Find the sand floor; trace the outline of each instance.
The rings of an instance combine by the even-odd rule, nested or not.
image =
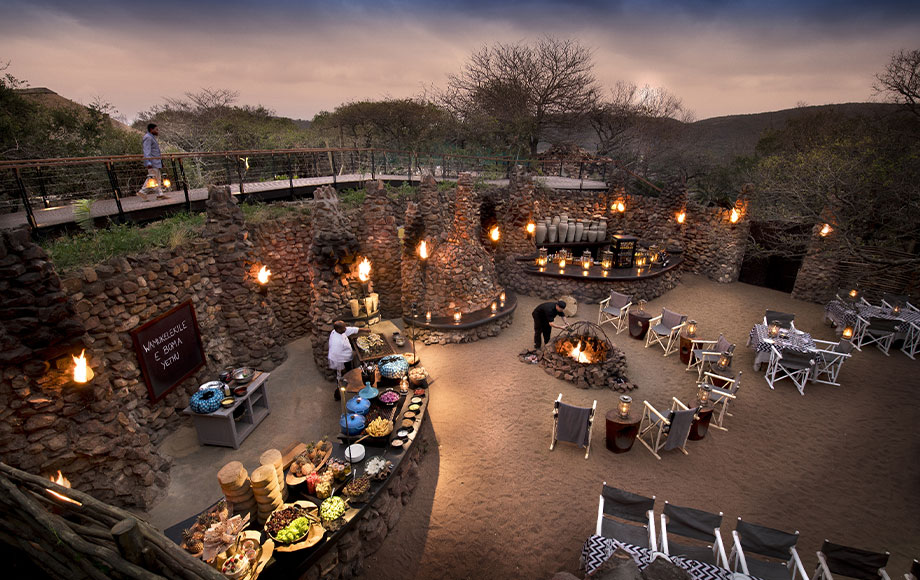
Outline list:
[[[755,353],[745,346],[750,329],[767,307],[796,313],[796,326],[821,339],[834,340],[833,330],[823,324],[823,307],[791,299],[787,294],[744,284],[721,285],[687,274],[679,287],[648,305],[654,313],[664,305],[698,320],[700,337],[715,339],[721,331],[738,344],[733,369],[744,371],[741,392],[725,422],[728,432],[711,430],[704,440],[688,443],[689,456],[670,451],[659,461],[637,443],[629,453],[616,455],[604,448],[604,413],[615,407],[618,392],[582,390],[547,375],[539,366],[520,363],[516,355],[533,340],[530,312],[539,300],[521,296],[513,325],[498,337],[471,344],[419,347],[422,362],[435,378],[429,410],[434,438],[422,463],[420,483],[399,522],[378,553],[366,560],[364,578],[548,578],[556,571],[577,572],[580,549],[595,526],[601,482],[658,498],[657,514],[665,501],[724,514],[723,537],[729,548],[736,518],[800,533],[799,551],[809,573],[816,567],[816,552],[823,539],[867,549],[891,551],[890,574],[900,576],[920,553],[920,449],[916,426],[920,415],[920,364],[893,350],[889,358],[871,346],[844,364],[840,387],[810,383],[803,398],[787,380],[772,391],[752,366]],[[613,339],[627,354],[630,380],[640,386],[632,395],[637,405],[645,398],[663,411],[673,395],[689,404],[696,394],[695,372],[686,373],[676,353],[668,357],[623,333]],[[187,449],[173,469],[173,488],[185,487],[187,478],[213,488],[214,470],[199,468],[241,454],[255,457],[273,441],[281,447],[292,438],[269,425],[260,428],[239,452],[211,448]],[[564,442],[549,452],[552,402],[561,391],[565,402],[587,406],[597,398],[598,414],[590,458]],[[278,370],[278,381],[297,382],[297,389],[278,384],[279,393],[297,393],[297,401],[285,401],[279,413],[333,412],[327,384],[287,371],[290,360]],[[168,526],[196,508],[170,490],[171,502],[163,502],[151,512],[155,523]],[[596,321],[597,305],[581,305],[578,317]],[[304,437],[323,433],[329,421],[304,426]],[[310,356],[298,340],[291,356]],[[308,403],[317,394],[322,395],[320,404]]]

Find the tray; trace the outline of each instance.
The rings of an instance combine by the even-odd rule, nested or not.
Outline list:
[[[321,524],[317,523],[311,526],[309,532],[304,538],[297,542],[292,544],[286,545],[280,543],[274,544],[274,551],[284,553],[297,551],[311,547],[317,544],[323,537],[325,530]],[[316,504],[310,501],[301,500],[296,502],[283,504],[277,511],[290,507],[294,505],[309,509],[315,511],[318,520],[318,508]],[[271,537],[266,531],[266,536]]]

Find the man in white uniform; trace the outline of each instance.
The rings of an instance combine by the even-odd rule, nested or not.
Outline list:
[[[334,322],[333,329],[330,333],[328,347],[328,355],[329,368],[335,370],[337,379],[337,387],[335,391],[335,399],[339,401],[340,397],[338,386],[341,382],[343,373],[346,369],[350,369],[353,356],[352,348],[348,337],[359,332],[358,327],[348,327],[343,321],[339,320]]]

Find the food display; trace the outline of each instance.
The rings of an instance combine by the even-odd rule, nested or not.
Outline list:
[[[396,448],[400,448],[404,446],[405,442],[403,439],[398,439],[398,438],[391,441],[391,446],[395,447]]]
[[[410,353],[405,353],[401,355],[406,359],[406,362],[411,366],[417,364],[418,360],[418,358],[416,354]]]
[[[378,354],[386,350],[386,344],[384,338],[380,335],[376,333],[371,333],[359,336],[355,341],[356,344],[361,351],[370,355]]]
[[[382,417],[377,417],[368,424],[366,428],[366,433],[372,437],[383,437],[389,435],[392,431],[394,426],[392,421]]]
[[[392,389],[385,391],[378,396],[378,400],[385,404],[390,405],[395,404],[399,400],[400,396],[396,391]]]
[[[228,507],[225,500],[221,499],[213,508],[200,514],[193,525],[182,532],[183,539],[182,546],[188,552],[194,554],[199,554],[203,551],[204,537],[205,531],[213,525],[221,521],[221,517],[226,518],[228,515]]]
[[[392,462],[386,460],[381,456],[376,456],[367,460],[365,467],[365,474],[372,479],[377,480],[382,480],[389,476],[393,466]]]
[[[357,477],[344,486],[342,490],[342,494],[351,499],[357,501],[364,501],[370,489],[370,477],[364,474],[363,476]]]
[[[325,437],[317,442],[311,442],[303,453],[294,458],[289,471],[289,476],[287,480],[288,485],[296,485],[303,483],[302,479],[321,469],[330,456],[332,451],[332,443]]]
[[[228,578],[237,580],[248,574],[252,565],[252,561],[243,553],[237,553],[226,560],[221,568],[221,572]]]
[[[345,514],[347,507],[346,501],[340,497],[331,497],[325,500],[324,500],[320,507],[320,517],[324,523],[328,523],[338,519]]]
[[[411,399],[411,403],[415,404],[419,404],[422,402],[422,398],[417,396]]]
[[[411,419],[404,419],[401,423],[401,427],[408,428],[413,427],[414,423],[415,422]]]
[[[320,499],[324,499],[330,497],[333,491],[333,480],[334,476],[331,470],[327,469],[323,474],[319,476],[319,479],[316,483],[315,488],[315,495]]]
[[[318,523],[317,519],[308,508],[298,505],[291,505],[272,513],[265,525],[265,530],[272,539],[283,544],[289,544],[294,543],[307,536],[312,525]]]
[[[425,389],[424,389],[419,388],[414,390],[413,394],[418,398],[423,397],[427,394],[426,393]]]
[[[420,409],[420,405],[418,404],[412,404],[409,406],[409,410],[412,411],[417,411]]]
[[[423,367],[416,367],[408,371],[408,376],[410,380],[414,383],[421,383],[428,379],[428,375],[427,370]]]
[[[406,419],[413,419],[416,417],[416,413],[411,411],[408,411],[404,413],[403,418]]]
[[[391,355],[382,358],[378,363],[378,368],[382,377],[389,379],[398,379],[406,376],[409,367],[408,363],[404,357],[400,355]]]
[[[232,376],[233,379],[237,385],[243,385],[249,383],[255,375],[255,370],[251,368],[247,367],[241,367],[243,368],[238,368],[233,371]]]
[[[335,479],[340,481],[351,474],[351,465],[343,460],[341,459],[333,458],[328,463],[328,469],[333,475]]]

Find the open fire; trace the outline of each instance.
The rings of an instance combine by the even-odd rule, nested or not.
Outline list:
[[[50,481],[68,489],[72,487],[68,479],[64,476],[59,469],[55,478],[54,476],[49,477]],[[82,506],[82,503],[50,489],[46,491],[54,497],[62,501],[74,504],[78,506]]]
[[[74,382],[81,384],[86,383],[94,377],[94,373],[90,367],[88,367],[87,360],[85,356],[85,348],[81,353],[80,357],[78,357],[71,355],[74,361],[73,378]]]
[[[587,321],[579,321],[569,325],[553,342],[546,345],[539,353],[539,363],[546,372],[560,379],[574,383],[578,388],[608,388],[622,392],[628,392],[636,387],[627,380],[625,354],[612,343],[601,328],[595,324]]]

